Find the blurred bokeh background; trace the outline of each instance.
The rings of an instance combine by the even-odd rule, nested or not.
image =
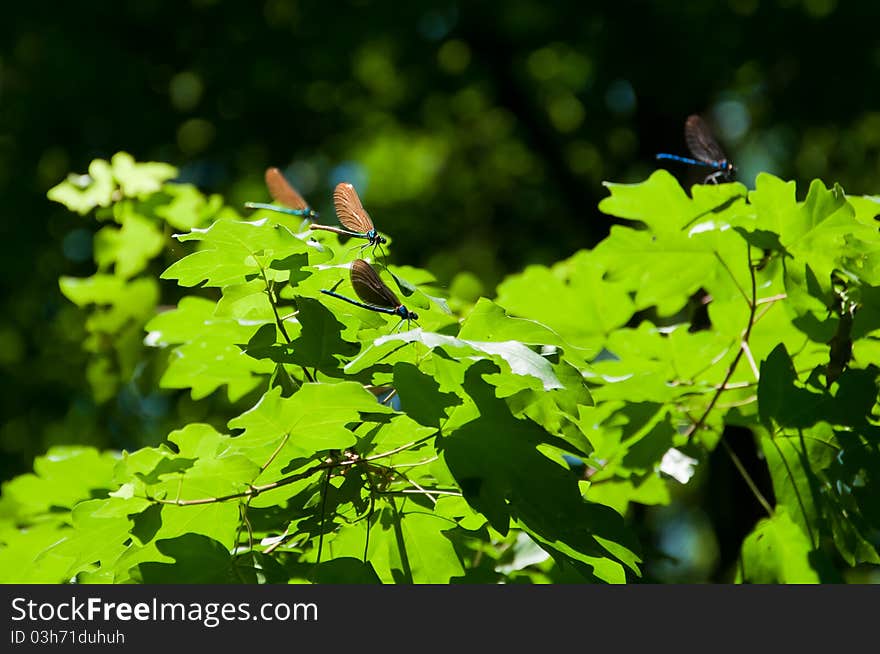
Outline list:
[[[610,224],[595,206],[606,194],[602,181],[639,182],[657,167],[655,152],[686,154],[682,124],[689,113],[704,114],[748,187],[761,170],[798,181],[801,196],[811,178],[840,183],[851,195],[880,193],[880,42],[874,37],[880,9],[876,3],[805,0],[654,1],[599,3],[535,0],[384,2],[365,0],[326,2],[283,0],[252,2],[134,0],[122,3],[6,3],[0,23],[0,180],[2,309],[0,313],[0,480],[30,469],[32,458],[58,442],[121,448],[157,443],[178,419],[199,419],[204,411],[183,396],[132,383],[111,400],[96,401],[85,382],[82,314],[59,294],[58,276],[92,274],[91,237],[98,225],[46,200],[46,191],[72,172],[84,173],[92,159],[127,150],[139,161],[160,160],[179,166],[182,180],[225,195],[231,204],[268,200],[261,176],[267,165],[279,166],[315,208],[332,217],[331,191],[337,181],[353,181],[381,231],[394,235],[394,261],[426,267],[444,284],[464,284],[489,297],[502,277],[531,263],[552,263],[601,240]],[[719,535],[741,522],[749,529],[757,512],[732,504],[737,477],[724,487],[724,457],[712,481],[713,505],[690,498],[643,519],[658,549],[648,578],[683,581],[710,579],[743,535]],[[663,556],[691,551],[684,568]],[[668,165],[685,182],[695,182],[681,166]]]

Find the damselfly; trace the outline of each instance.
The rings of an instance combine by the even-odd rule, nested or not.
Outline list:
[[[408,310],[399,300],[393,291],[383,282],[378,274],[368,262],[362,259],[355,259],[351,265],[350,278],[353,289],[362,302],[351,299],[335,292],[342,280],[340,280],[331,290],[321,289],[323,293],[369,310],[399,317],[403,321],[418,321],[418,315],[414,312]]]
[[[386,238],[378,234],[369,215],[365,209],[353,185],[345,182],[337,184],[334,193],[334,204],[338,219],[345,229],[333,226],[310,223],[309,228],[315,230],[324,230],[351,237],[365,239],[369,242],[362,247],[371,245],[375,248],[387,242]]]
[[[251,202],[245,202],[244,207],[254,209],[263,209],[310,219],[315,219],[319,217],[318,213],[309,207],[303,198],[289,183],[277,167],[269,167],[265,173],[265,182],[270,194],[274,201],[282,205],[281,207],[271,204]]]
[[[733,181],[736,171],[735,166],[729,161],[716,141],[706,123],[698,115],[690,115],[687,120],[685,126],[685,137],[687,145],[694,158],[662,153],[656,155],[656,159],[665,159],[677,161],[687,164],[711,168],[715,170],[704,179],[704,183],[716,183],[720,180],[725,181]]]

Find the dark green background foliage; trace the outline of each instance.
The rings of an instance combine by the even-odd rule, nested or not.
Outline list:
[[[290,280],[298,295],[279,299],[302,312],[301,347],[279,352],[277,333],[247,333],[228,323],[210,346],[252,355],[244,369],[189,369],[163,349],[142,346],[144,324],[187,349],[196,335],[185,331],[216,311],[231,317],[247,309],[248,289],[216,305],[216,290],[156,278],[198,245],[171,237],[219,218],[232,219],[245,200],[267,201],[261,172],[277,164],[327,220],[333,218],[331,193],[336,181],[353,181],[382,233],[390,234],[393,269],[469,321],[458,335],[434,302],[420,295],[423,328],[466,339],[557,346],[564,355],[553,363],[554,376],[568,389],[583,371],[617,364],[592,358],[602,349],[640,361],[650,390],[608,397],[569,393],[550,405],[485,359],[478,373],[494,381],[504,406],[479,383],[473,367],[457,392],[405,361],[392,366],[408,418],[437,429],[468,396],[497,421],[526,432],[511,460],[547,465],[527,456],[542,437],[520,423],[524,417],[593,465],[615,462],[585,496],[602,509],[613,507],[626,513],[626,547],[640,553],[637,567],[618,549],[613,556],[632,579],[676,581],[733,579],[737,561],[765,561],[766,569],[745,572],[749,580],[876,580],[877,508],[863,487],[877,471],[876,436],[865,421],[876,396],[871,366],[873,318],[865,309],[849,325],[828,280],[864,253],[844,236],[853,224],[792,246],[799,225],[790,191],[770,179],[749,205],[714,188],[690,202],[667,177],[655,177],[630,199],[623,186],[609,192],[601,182],[641,183],[657,168],[656,151],[686,154],[681,126],[690,112],[707,116],[749,190],[762,170],[795,182],[802,202],[814,177],[812,225],[837,214],[844,188],[867,231],[873,206],[858,196],[880,192],[880,50],[863,29],[880,18],[873,4],[811,0],[645,3],[513,2],[177,3],[143,0],[109,8],[103,3],[8,6],[0,28],[0,194],[3,200],[0,432],[0,479],[31,471],[52,445],[88,445],[100,451],[156,447],[184,425],[211,424],[219,436],[272,385],[288,397],[298,381],[286,380],[276,364],[319,369],[331,379],[368,382],[378,359],[344,371],[339,365],[360,352],[348,308],[312,300],[324,279],[295,272],[311,261],[296,247],[271,263],[271,275]],[[754,365],[775,384],[740,411],[728,397],[708,427],[725,427],[724,448],[710,437],[687,452],[701,461],[689,485],[639,486],[669,446],[682,446],[683,399],[660,392],[669,380],[690,380],[719,353],[717,337],[731,347],[746,319],[719,299],[717,259],[672,242],[650,271],[656,285],[635,283],[638,268],[653,266],[638,232],[601,242],[613,224],[641,220],[655,234],[696,207],[708,211],[731,199],[717,219],[742,228],[737,244],[714,242],[715,251],[739,247],[731,276],[748,292],[745,242],[772,255],[770,267],[757,271],[790,296],[789,323],[755,347]],[[45,195],[70,172],[85,173],[96,157],[109,161],[119,152],[176,166],[178,185],[159,186],[172,169],[126,171],[129,159],[112,159],[121,202],[78,216]],[[116,488],[109,454],[71,455],[101,483],[17,512],[7,496],[0,517],[29,516]],[[534,540],[557,538],[591,556],[604,556],[560,529],[547,506],[519,506],[513,512]],[[827,393],[809,375],[841,340],[841,324],[851,327],[856,362]],[[232,535],[198,533],[152,547],[216,557],[223,571]],[[149,540],[157,507],[143,509],[130,532],[129,508],[106,506],[117,532]],[[557,566],[534,573],[534,580],[581,579],[583,559],[555,552]],[[859,307],[871,307],[877,281],[862,269],[843,283]],[[654,325],[692,324],[694,334],[659,344],[642,319]],[[321,569],[324,581],[369,574],[343,556]],[[777,511],[771,522],[737,470],[728,447]],[[512,315],[542,321],[553,334],[510,327],[484,295]],[[743,215],[775,208],[793,212],[778,223],[743,228]],[[500,466],[495,484],[531,488],[518,469]],[[558,480],[544,499],[572,508],[569,481]],[[620,428],[602,449],[589,430],[605,419]],[[144,580],[165,580],[162,564],[146,557],[138,572]],[[452,435],[445,456],[465,467],[471,456]],[[498,528],[500,506],[468,498]],[[430,357],[460,361],[464,351],[434,345]],[[500,550],[480,549],[487,581]],[[773,438],[780,430],[808,430],[806,441]],[[97,518],[84,507],[69,523],[81,528]],[[97,270],[109,278],[91,284],[58,279],[88,277]],[[34,549],[54,524],[15,547]],[[19,481],[14,501],[42,491]],[[670,165],[686,188],[700,178]],[[780,550],[790,552],[791,568],[772,562]],[[277,517],[260,515],[266,534],[278,526]],[[272,579],[295,578],[288,560]],[[802,266],[782,274],[785,252]],[[459,554],[475,547],[447,534]],[[700,287],[714,296],[707,310],[698,300]],[[365,333],[381,334],[385,323],[376,319]],[[59,554],[57,570],[77,567]],[[840,386],[853,404],[836,404]]]

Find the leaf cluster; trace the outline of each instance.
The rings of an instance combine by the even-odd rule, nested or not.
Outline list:
[[[401,583],[631,581],[643,576],[643,549],[632,507],[666,504],[717,447],[726,448],[725,429],[734,426],[752,431],[772,480],[772,496],[749,484],[767,514],[743,542],[736,579],[754,582],[838,581],[847,569],[879,563],[880,504],[871,490],[878,474],[877,348],[878,201],[814,182],[801,202],[792,184],[761,174],[752,192],[738,183],[694,187],[690,197],[665,170],[635,185],[610,184],[600,210],[621,220],[599,246],[548,267],[533,265],[501,282],[495,299],[450,297],[425,270],[374,262],[380,273],[420,315],[419,325],[400,333],[393,318],[320,294],[329,287],[353,296],[347,277],[354,244],[267,210],[248,216],[166,181],[174,173],[150,163],[128,183],[124,158],[118,173],[99,165],[81,189],[71,181],[49,194],[80,213],[106,205],[118,225],[96,235],[98,272],[89,279],[61,281],[68,298],[89,309],[89,348],[100,338],[114,347],[127,338],[122,325],[146,337],[128,352],[165,351],[160,384],[200,401],[224,390],[231,402],[254,396],[255,402],[220,428],[200,421],[179,426],[160,446],[105,453],[86,447],[56,447],[35,462],[34,472],[4,484],[0,509],[0,559],[5,581],[82,582],[364,582]],[[163,226],[176,228],[173,246],[186,252],[161,273],[183,297],[159,311],[160,284],[144,264],[159,253]]]

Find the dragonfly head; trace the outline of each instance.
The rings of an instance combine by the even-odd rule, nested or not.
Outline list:
[[[411,320],[416,321],[418,320],[418,314],[414,312],[409,311],[404,305],[400,305],[395,312],[399,315],[401,319],[409,321]]]
[[[318,212],[313,209],[309,208],[307,214],[306,213],[306,218],[310,220],[315,220],[319,218],[320,216],[319,212]]]

